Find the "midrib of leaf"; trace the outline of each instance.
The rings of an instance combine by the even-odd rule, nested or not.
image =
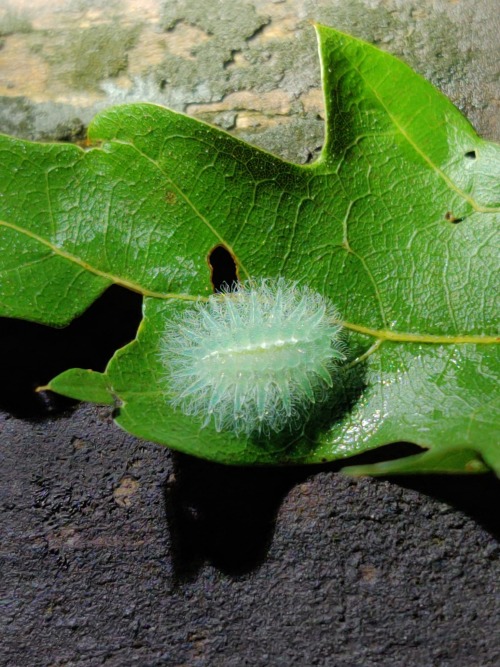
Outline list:
[[[465,334],[461,335],[439,335],[398,332],[390,330],[379,330],[366,327],[348,322],[340,322],[342,326],[352,331],[376,338],[383,342],[386,341],[416,343],[453,344],[464,344],[468,343],[481,344],[491,344],[500,343],[500,336],[492,336]]]
[[[500,342],[500,338],[496,336],[470,335],[437,335],[408,332],[397,332],[387,329],[374,329],[350,322],[341,322],[345,328],[377,339],[376,343],[362,357],[370,356],[384,341],[415,343],[450,344],[492,344]],[[4,226],[29,237],[50,249],[55,254],[102,278],[148,297],[162,299],[176,299],[190,301],[206,300],[206,297],[175,293],[153,291],[131,281],[101,270],[93,266],[76,256],[51,243],[38,235],[6,221],[0,221],[0,226]],[[192,210],[200,221],[206,226],[219,242],[230,251],[245,274],[250,278],[249,274],[236,254],[232,246],[197,208],[191,200],[164,170],[158,162],[142,151],[133,143],[113,138],[114,143],[128,146],[134,150],[144,159],[151,163],[163,176]],[[363,76],[359,69],[355,68],[359,75],[378,100],[397,129],[413,148],[445,182],[448,186],[469,202],[479,212],[495,212],[500,209],[482,207],[457,187],[432,161],[418,146],[387,107],[377,92]],[[357,256],[364,263],[362,258],[352,251],[349,246],[346,250]]]
[[[419,146],[408,133],[393,113],[389,109],[376,90],[363,75],[359,68],[352,63],[353,69],[355,69],[359,76],[364,82],[367,88],[371,91],[387,114],[390,119],[400,133],[408,143],[436,173],[445,183],[449,188],[455,192],[471,205],[475,211],[483,213],[496,213],[500,212],[500,207],[489,207],[481,205],[474,199],[455,185],[455,184],[430,158]]]
[[[75,264],[87,271],[107,280],[148,297],[165,300],[174,299],[189,301],[205,301],[206,297],[196,296],[185,294],[152,291],[138,284],[98,269],[72,254],[56,246],[37,234],[5,221],[0,221],[0,226],[9,228],[18,233],[23,234],[50,249],[54,254]],[[482,344],[492,344],[500,342],[500,338],[496,336],[465,335],[439,335],[397,332],[386,330],[373,329],[349,322],[343,321],[342,326],[349,330],[375,338],[381,341],[445,344],[469,343]]]

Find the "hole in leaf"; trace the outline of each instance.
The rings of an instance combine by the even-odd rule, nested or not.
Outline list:
[[[208,254],[208,259],[211,269],[211,280],[213,287],[215,293],[219,292],[225,287],[233,290],[238,283],[237,266],[233,256],[224,246],[218,245]]]
[[[477,156],[475,150],[470,150],[472,151],[467,151],[464,155],[465,158],[473,160],[474,158],[475,160]]]
[[[141,311],[142,297],[138,294],[117,286],[112,286],[83,313],[66,327],[60,329],[16,319],[0,318],[0,365],[2,373],[2,382],[0,386],[0,408],[20,418],[35,418],[67,409],[74,401],[50,392],[34,392],[37,387],[46,384],[62,371],[75,367],[103,371],[116,350],[135,338],[142,315]]]

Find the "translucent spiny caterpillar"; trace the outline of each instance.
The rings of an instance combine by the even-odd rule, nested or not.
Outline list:
[[[324,398],[333,383],[332,374],[337,363],[345,359],[338,313],[328,299],[308,288],[283,278],[254,281],[253,287],[240,285],[234,290],[211,295],[207,302],[198,302],[178,320],[168,325],[165,340],[164,362],[169,366],[168,383],[173,396],[171,404],[186,414],[201,417],[205,427],[212,421],[217,431],[226,430],[239,434],[264,436],[307,421],[316,402]]]

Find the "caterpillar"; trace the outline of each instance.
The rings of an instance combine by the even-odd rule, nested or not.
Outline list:
[[[335,366],[345,358],[339,315],[329,300],[311,289],[280,277],[276,279],[262,279],[247,286],[239,284],[234,291],[225,290],[209,297],[207,302],[197,302],[176,321],[169,324],[165,333],[162,356],[168,368],[167,378],[171,395],[171,405],[187,415],[201,417],[203,428],[212,422],[218,432],[224,430],[248,436],[268,436],[307,421],[315,404],[323,399],[332,385]]]

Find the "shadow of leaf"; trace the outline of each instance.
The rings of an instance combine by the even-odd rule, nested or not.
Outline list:
[[[0,364],[3,381],[0,386],[0,408],[20,418],[35,419],[65,411],[74,405],[75,401],[51,392],[36,393],[36,387],[47,384],[56,375],[69,368],[79,367],[102,371],[115,351],[134,338],[141,319],[141,296],[118,286],[112,286],[79,317],[66,327],[58,329],[26,321],[0,317]]]

